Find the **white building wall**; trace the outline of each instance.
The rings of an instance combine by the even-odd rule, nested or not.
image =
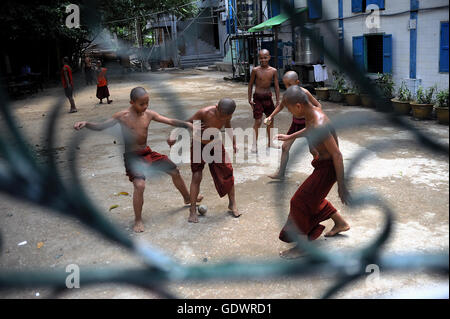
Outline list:
[[[419,11],[417,25],[417,64],[416,66],[417,78],[422,80],[422,85],[425,87],[429,87],[435,84],[437,85],[439,89],[444,89],[449,87],[449,73],[440,73],[439,70],[440,33],[440,21],[449,21],[449,11],[441,9],[439,10]]]
[[[409,78],[410,56],[410,32],[408,28],[410,16],[410,0],[385,1],[385,10],[380,10],[380,27],[375,29],[369,29],[365,22],[370,13],[351,13],[351,0],[343,0],[344,34],[344,45],[348,54],[352,55],[352,37],[376,33],[392,34],[393,48],[392,74],[396,85],[400,85],[403,80]],[[421,80],[423,86],[427,87],[437,84],[440,90],[449,87],[449,73],[439,73],[440,21],[448,21],[448,1],[442,0],[419,0],[420,9],[428,8],[428,10],[419,11],[417,25],[416,78]],[[336,33],[338,28],[338,1],[323,0],[323,18],[317,24],[321,31],[326,46],[333,52],[337,54],[338,50],[338,41],[335,34],[330,34],[324,24],[328,24]],[[336,68],[326,56],[325,63],[328,67],[330,82],[332,69]],[[440,6],[447,6],[447,8],[429,9]]]

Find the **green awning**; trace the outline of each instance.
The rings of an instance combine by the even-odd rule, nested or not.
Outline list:
[[[288,15],[284,13],[280,14],[267,20],[260,24],[253,27],[248,30],[250,32],[255,32],[270,29],[274,26],[277,26],[283,23],[289,19]],[[307,10],[306,6],[305,8],[303,8],[297,9],[296,14],[298,14]]]

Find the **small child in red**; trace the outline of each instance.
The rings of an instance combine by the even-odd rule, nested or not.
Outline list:
[[[108,104],[112,103],[113,101],[109,99],[110,93],[107,85],[108,83],[106,76],[107,68],[102,67],[101,62],[102,61],[98,61],[97,64],[97,90],[96,97],[100,100],[100,104],[101,104],[103,103],[103,99],[106,98]]]

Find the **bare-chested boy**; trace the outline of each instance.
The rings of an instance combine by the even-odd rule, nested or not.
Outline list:
[[[194,131],[193,142],[191,145],[191,161],[192,179],[190,189],[191,201],[190,214],[188,220],[189,222],[198,223],[198,218],[196,208],[196,200],[199,193],[202,174],[205,164],[203,153],[205,146],[211,143],[220,143],[221,153],[221,160],[208,163],[210,172],[214,182],[217,192],[221,198],[228,194],[229,203],[228,208],[234,217],[238,217],[241,215],[238,211],[236,203],[234,183],[233,168],[223,146],[222,140],[216,137],[205,139],[198,135],[203,133],[206,129],[210,128],[217,129],[218,133],[223,127],[231,129],[231,119],[236,107],[235,102],[231,99],[225,98],[220,100],[217,105],[205,107],[196,112],[188,121],[192,123],[195,121],[201,121],[201,132],[197,132],[194,126]],[[227,132],[233,141],[233,151],[236,152],[236,141],[234,136],[229,129]],[[210,144],[211,150],[210,155],[214,157],[214,146]],[[169,144],[173,145],[175,142],[175,138],[170,138]],[[195,148],[193,143],[198,142],[201,147]]]
[[[282,147],[282,152],[279,169],[276,173],[269,175],[270,178],[277,179],[283,179],[285,175],[286,166],[289,159],[289,152],[292,145],[295,140],[284,141]],[[287,71],[283,77],[283,82],[286,88],[287,89],[294,85],[298,86],[300,82],[299,83],[298,74],[294,71]],[[286,135],[290,135],[305,128],[305,118],[298,118],[293,116],[291,125]],[[274,117],[284,108],[284,104],[281,102],[270,116],[266,118],[265,123],[270,124],[272,123]],[[301,88],[308,98],[312,105],[316,107],[321,108],[321,104],[315,99],[307,89]]]
[[[288,234],[295,233],[306,235],[309,240],[314,240],[320,236],[325,227],[319,223],[330,218],[334,221],[334,226],[325,236],[329,237],[350,229],[350,227],[329,201],[325,199],[335,182],[337,181],[339,196],[343,204],[348,204],[349,196],[344,180],[344,171],[343,158],[339,149],[337,136],[334,130],[330,125],[330,121],[320,108],[314,107],[303,90],[297,86],[292,86],[284,92],[283,103],[294,116],[298,118],[302,117],[306,118],[306,128],[290,135],[277,135],[277,140],[286,141],[303,136],[307,136],[314,158],[312,164],[314,171],[304,182],[295,193],[290,202],[290,211],[288,219],[279,236],[280,240],[287,242],[294,242],[293,238]],[[306,134],[316,128],[327,128],[327,136],[322,136],[318,142],[312,142]],[[302,254],[296,246],[280,254],[283,258],[296,258]]]
[[[253,141],[252,152],[257,152],[258,130],[261,126],[262,122],[262,114],[264,113],[267,117],[272,114],[275,109],[272,98],[271,87],[272,81],[274,82],[276,99],[276,106],[279,106],[280,91],[279,86],[277,69],[269,66],[269,61],[271,57],[269,51],[263,48],[258,54],[260,66],[253,68],[248,86],[248,101],[253,110],[255,136]],[[268,147],[274,147],[271,134],[273,126],[273,122],[267,125],[267,131]],[[252,99],[252,93],[254,83],[255,85],[255,91]]]
[[[145,188],[145,175],[143,171],[140,171],[139,166],[133,159],[137,159],[140,164],[150,165],[154,168],[170,175],[175,186],[180,192],[183,197],[185,204],[190,204],[190,195],[177,167],[167,156],[153,151],[147,145],[148,128],[152,120],[177,127],[192,128],[192,124],[182,121],[165,117],[154,111],[148,109],[149,101],[149,95],[143,87],[136,87],[131,91],[130,98],[130,107],[114,114],[112,118],[101,123],[95,123],[83,121],[75,123],[74,128],[79,130],[85,127],[92,130],[100,131],[113,126],[118,123],[121,125],[122,132],[124,139],[131,140],[131,143],[125,142],[124,162],[127,176],[134,186],[133,199],[133,205],[135,216],[135,223],[133,229],[136,232],[144,232],[144,225],[142,221],[142,209],[144,200],[143,196]],[[200,196],[197,200],[201,200]]]

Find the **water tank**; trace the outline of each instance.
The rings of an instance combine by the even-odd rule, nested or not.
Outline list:
[[[296,42],[296,48],[295,63],[300,65],[311,64],[315,64],[319,63],[321,55],[320,51],[317,47],[313,45],[312,39],[298,28],[296,34],[297,35]],[[320,38],[320,30],[314,24],[309,23],[305,24],[306,29],[307,28],[314,34],[315,34],[317,38]]]

